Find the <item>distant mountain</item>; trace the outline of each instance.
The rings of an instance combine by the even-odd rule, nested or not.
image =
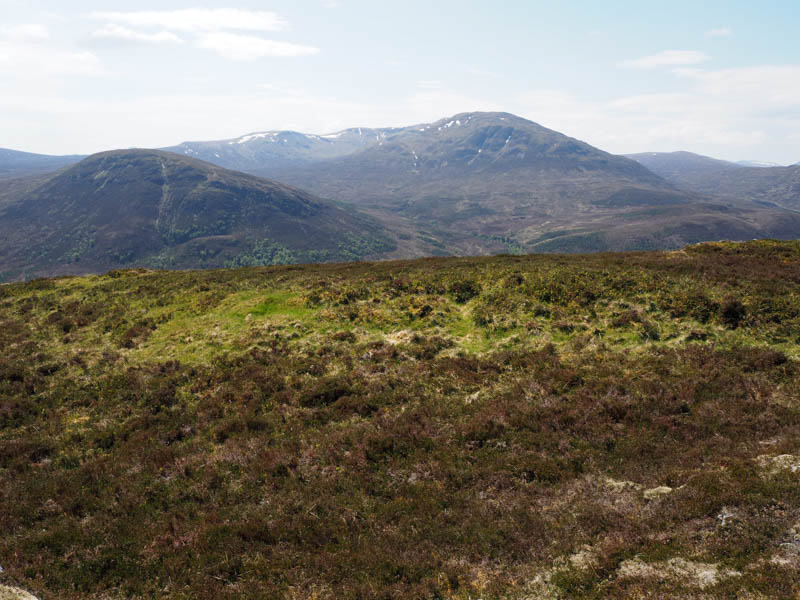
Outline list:
[[[428,245],[441,254],[474,254],[502,251],[583,251],[675,247],[696,241],[800,234],[800,229],[787,229],[775,215],[753,206],[723,204],[678,188],[632,159],[610,154],[528,120],[506,113],[464,113],[432,123],[389,129],[351,129],[323,136],[288,132],[263,132],[218,142],[184,143],[173,150],[303,187],[319,195],[351,203],[361,207],[393,227],[402,229],[404,238]]]
[[[79,155],[55,156],[38,154],[5,149],[0,149],[0,179],[51,172],[78,162],[84,157]]]
[[[392,129],[378,129],[354,128],[327,135],[306,134],[293,131],[272,131],[252,133],[232,139],[206,142],[188,142],[162,149],[164,150],[200,159],[232,169],[243,171],[262,172],[267,164],[272,169],[295,165],[343,156],[360,150],[374,142],[378,143]]]
[[[685,151],[675,152],[652,152],[623,155],[638,162],[654,173],[670,181],[686,176],[701,176],[705,173],[736,169],[742,166],[735,163],[717,159]]]
[[[751,167],[764,168],[777,167],[784,166],[777,163],[769,162],[755,161],[747,160],[742,161],[737,161],[736,164],[746,167]]]
[[[44,179],[0,204],[0,269],[7,279],[41,274],[95,272],[120,267],[143,266],[185,268],[359,259],[378,256],[395,249],[394,242],[377,221],[296,189],[250,175],[234,172],[192,158],[159,151],[129,150],[96,154],[65,170]]]
[[[745,166],[741,163],[731,163],[685,152],[672,153],[648,153],[628,155],[678,187],[694,193],[724,198],[752,201],[761,206],[783,207],[792,210],[800,210],[800,164],[787,167],[769,166],[765,163],[760,163],[756,166]]]
[[[707,173],[705,177],[686,177],[673,179],[676,184],[699,193],[728,198],[746,199],[767,206],[779,206],[796,211],[800,210],[800,165],[785,167],[742,167],[730,172]]]

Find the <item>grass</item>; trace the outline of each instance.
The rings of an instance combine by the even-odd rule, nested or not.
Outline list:
[[[0,287],[0,512],[2,582],[32,590],[41,598],[474,598],[785,597],[800,586],[800,565],[792,551],[800,515],[800,487],[792,471],[763,468],[776,455],[800,456],[800,390],[797,385],[800,344],[800,243],[705,244],[678,252],[569,256],[516,256],[178,272],[124,271],[98,276],[43,280]],[[689,571],[702,567],[721,576],[703,588]],[[652,500],[643,492],[661,485],[673,491]]]

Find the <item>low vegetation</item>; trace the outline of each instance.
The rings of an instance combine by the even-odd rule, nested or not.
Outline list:
[[[540,255],[174,272],[133,270],[0,286],[0,583],[24,588],[43,598],[521,599],[526,598],[788,598],[800,587],[800,242],[710,243],[675,252],[578,256]]]

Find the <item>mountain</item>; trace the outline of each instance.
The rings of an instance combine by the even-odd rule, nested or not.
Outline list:
[[[711,172],[715,173],[738,168],[742,165],[685,151],[676,152],[652,152],[623,155],[640,163],[653,172],[669,181],[673,181],[684,176],[701,176]]]
[[[389,129],[354,128],[327,135],[317,135],[301,133],[294,131],[272,131],[252,133],[232,139],[206,142],[185,142],[176,146],[164,148],[164,150],[193,157],[236,170],[244,171],[263,172],[266,164],[271,168],[302,164],[346,155],[364,148],[374,141],[379,142]]]
[[[762,168],[777,167],[784,166],[778,163],[746,160],[742,161],[737,161],[736,164],[741,166],[748,167],[755,167]]]
[[[710,194],[727,198],[743,198],[765,206],[779,206],[796,211],[800,210],[800,165],[784,167],[744,167],[731,171],[707,173],[705,177],[677,177],[672,181],[683,187],[704,194]]]
[[[351,129],[323,136],[288,132],[261,132],[226,141],[185,143],[172,150],[275,179],[361,207],[419,243],[427,243],[439,253],[475,254],[502,251],[591,251],[674,247],[710,239],[750,239],[754,237],[799,235],[794,218],[781,225],[781,215],[747,203],[723,203],[680,189],[632,159],[610,154],[528,120],[506,113],[463,113],[433,123],[386,129]]]
[[[73,164],[85,157],[79,155],[57,156],[37,154],[0,148],[0,179],[50,172]]]
[[[393,249],[395,245],[382,226],[373,219],[291,187],[249,175],[231,171],[194,159],[160,151],[128,150],[96,154],[67,169],[42,180],[39,184],[0,204],[0,270],[7,278],[55,273],[97,272],[119,267],[144,266],[186,268],[359,259],[379,255]]]
[[[686,152],[674,152],[672,153],[648,153],[628,155],[678,187],[691,192],[728,199],[735,199],[751,201],[761,206],[782,207],[795,211],[800,210],[800,164],[786,167],[772,166],[762,163],[756,166],[745,166],[741,163],[731,163]]]

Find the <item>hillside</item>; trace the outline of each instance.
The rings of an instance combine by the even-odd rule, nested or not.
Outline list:
[[[800,166],[791,166],[787,167],[752,167],[742,168],[731,171],[708,173],[701,177],[677,176],[672,180],[686,189],[727,198],[743,198],[765,206],[778,206],[796,211],[800,210]]]
[[[777,206],[800,211],[800,164],[786,167],[757,165],[749,166],[727,162],[686,152],[674,152],[672,153],[643,153],[628,156],[682,189],[701,194],[732,199],[742,199],[752,201],[763,206]]]
[[[18,151],[0,148],[0,180],[10,177],[19,177],[50,172],[76,163],[84,157],[76,155],[61,156],[45,155]]]
[[[506,113],[464,113],[432,123],[390,129],[352,129],[321,136],[291,132],[263,132],[221,142],[187,143],[172,150],[269,177],[363,208],[419,245],[426,245],[428,254],[472,254],[529,251],[583,251],[670,248],[705,240],[800,236],[800,222],[794,215],[746,202],[723,203],[680,190],[631,159],[610,154],[525,119]]]
[[[2,583],[25,588],[44,600],[119,598],[308,598],[345,600],[360,598],[788,598],[799,588],[800,467],[800,243],[707,244],[677,252],[574,256],[542,255],[178,272],[135,270],[0,286],[0,508]]]
[[[383,253],[395,247],[382,226],[375,221],[291,187],[166,152],[137,150],[102,153],[88,158],[70,168],[26,186],[0,202],[0,270],[7,279],[30,275],[97,272],[124,266],[191,268],[359,259]]]

